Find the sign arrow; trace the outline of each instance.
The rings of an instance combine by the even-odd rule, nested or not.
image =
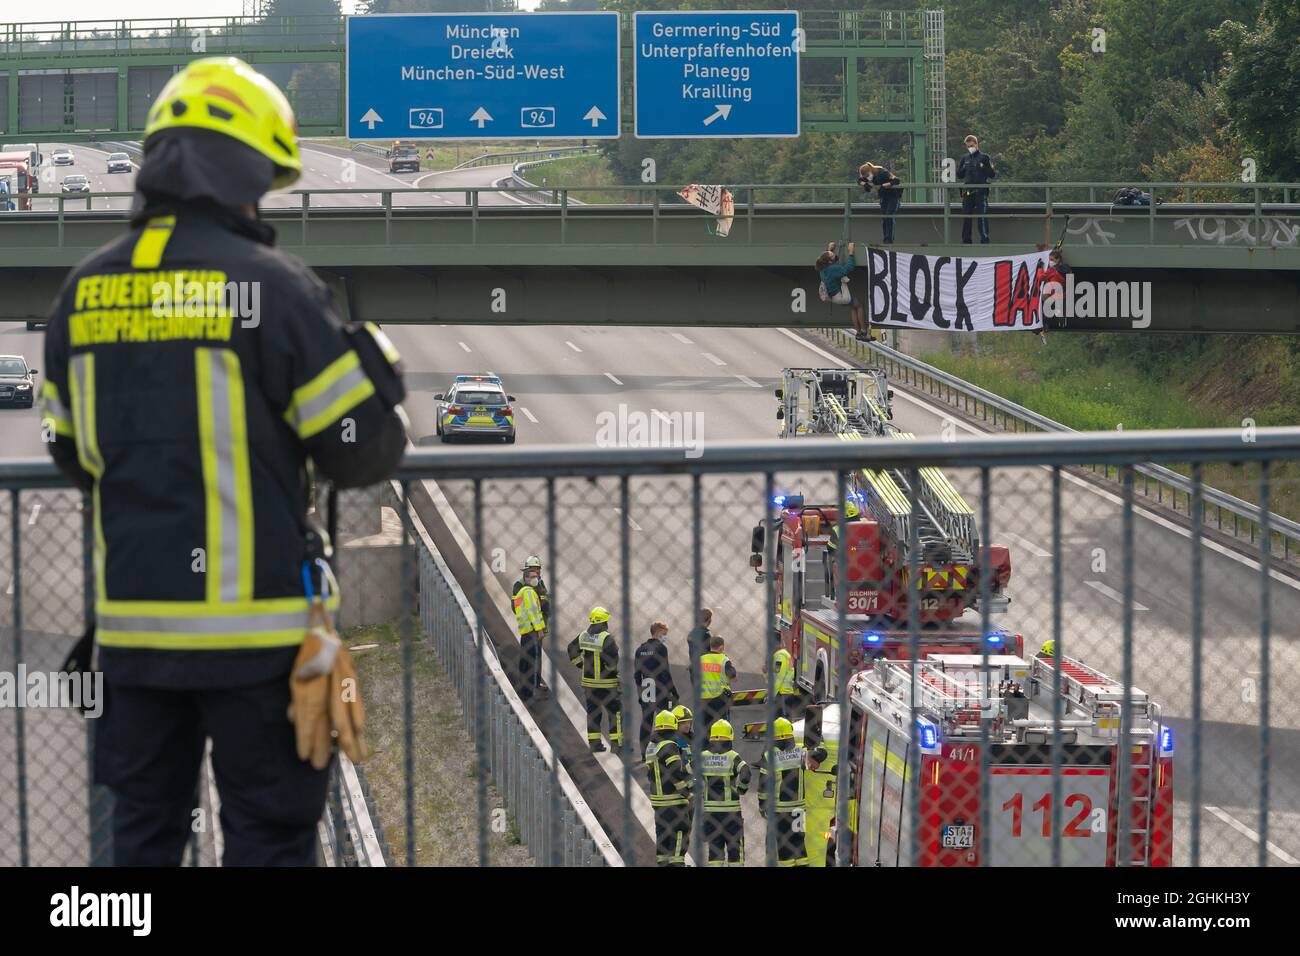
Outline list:
[[[724,120],[728,118],[732,108],[732,104],[715,104],[715,112],[703,120],[703,124],[707,126],[711,124],[716,120],[720,118]]]
[[[594,105],[583,117],[584,120],[590,120],[592,127],[595,128],[601,120],[606,120],[607,116]]]
[[[491,122],[493,119],[486,109],[480,106],[470,117],[470,121],[478,123],[478,128],[482,130],[486,122]]]
[[[369,129],[373,131],[375,124],[383,122],[382,118],[372,107],[361,117],[360,122],[367,124]]]

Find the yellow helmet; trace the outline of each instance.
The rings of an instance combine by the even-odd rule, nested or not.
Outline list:
[[[608,610],[600,606],[596,606],[591,609],[589,616],[589,621],[594,624],[605,623],[609,621],[610,617]]]
[[[679,727],[682,722],[689,722],[693,720],[693,713],[686,705],[679,705],[673,708],[672,713]]]
[[[783,717],[779,717],[775,720],[774,727],[774,739],[778,740],[789,739],[793,739],[794,735],[793,725],[789,720]]]
[[[1039,651],[1039,656],[1050,657],[1054,657],[1056,652],[1055,647],[1055,641],[1050,639],[1042,645]]]
[[[712,725],[709,738],[711,740],[724,740],[729,742],[734,740],[734,733],[731,723],[724,719],[720,719]]]
[[[845,501],[845,515],[846,519],[857,519],[860,515],[860,510],[855,500],[850,499]]]
[[[275,84],[236,57],[210,57],[193,61],[169,80],[149,111],[145,129],[145,143],[154,133],[171,128],[206,129],[232,137],[271,160],[277,168],[271,189],[289,186],[299,178],[302,168],[298,147],[295,118],[287,99]]]
[[[669,731],[676,730],[678,725],[678,720],[670,710],[663,710],[656,714],[654,720],[654,729],[657,731],[665,730]]]

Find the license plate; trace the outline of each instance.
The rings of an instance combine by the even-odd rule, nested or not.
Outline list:
[[[489,414],[489,409],[485,406],[479,406],[474,409],[474,415],[484,415]]]
[[[968,849],[973,848],[974,832],[974,825],[944,825],[942,832],[942,847],[948,849]]]

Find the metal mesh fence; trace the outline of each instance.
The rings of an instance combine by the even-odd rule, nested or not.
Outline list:
[[[339,623],[359,662],[375,751],[360,769],[344,765],[321,831],[328,862],[352,864],[647,865],[1293,865],[1300,856],[1296,675],[1300,586],[1285,564],[1246,541],[1211,536],[1194,516],[1203,505],[1202,466],[1232,460],[1257,490],[1262,522],[1290,479],[1276,479],[1278,463],[1300,459],[1296,430],[1260,430],[1247,442],[1228,432],[1029,436],[856,444],[806,438],[777,444],[657,448],[412,452],[394,483],[338,496],[334,561],[343,597]],[[44,488],[3,493],[1,671],[55,670],[83,625],[84,518],[78,495]],[[6,864],[86,863],[95,854],[84,720],[69,710],[17,706],[2,713],[0,851]],[[1149,461],[1191,463],[1192,500],[1175,513],[1139,493],[1132,467]],[[970,513],[975,537],[953,535],[932,502],[936,465]],[[218,858],[196,840],[198,863]]]

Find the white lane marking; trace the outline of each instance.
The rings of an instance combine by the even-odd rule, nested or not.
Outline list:
[[[1208,811],[1253,842],[1258,845],[1260,841],[1259,834],[1216,806],[1205,805],[1204,809]],[[1300,865],[1300,861],[1277,846],[1271,841],[1267,841],[1266,846],[1267,850],[1287,865]]]
[[[726,365],[727,363],[711,353],[706,352],[701,354],[715,365],[721,367]]]
[[[584,350],[571,341],[566,340],[565,344],[578,354]]]
[[[530,206],[535,205],[509,192],[498,192],[497,194],[516,203],[516,204]],[[508,180],[512,180],[512,177],[503,177],[502,179],[495,181],[491,184],[494,188],[499,188]]]
[[[738,373],[734,373],[734,377],[738,379],[743,383],[753,388],[761,388],[760,384],[752,379],[744,375]]]
[[[687,345],[694,345],[693,341],[684,335],[678,332],[672,332],[672,337],[682,344]]]
[[[539,423],[539,421],[530,410],[523,406],[519,406],[520,411],[527,417],[529,421],[535,424]]]
[[[949,412],[899,389],[895,396],[904,399],[942,419],[952,420],[956,426],[974,435],[992,434],[982,431],[959,419]],[[1254,571],[1259,571],[1261,567],[1259,563],[1203,535],[1202,540],[1203,546]],[[1063,479],[1115,505],[1123,506],[1122,498],[1066,471],[1061,471]],[[1142,507],[1134,505],[1133,512],[1163,528],[1190,540],[1192,532],[1165,518]],[[802,338],[783,328],[778,331],[842,368],[851,368],[850,364],[808,342]],[[1270,569],[1270,578],[1300,592],[1300,583],[1276,570]],[[1040,465],[1041,470],[1051,472],[1050,466]]]
[[[1086,585],[1102,594],[1118,604],[1123,605],[1123,595],[1119,592],[1099,581],[1091,580],[1082,582]],[[1148,611],[1148,608],[1134,600],[1132,606],[1133,611]]]
[[[220,824],[220,817],[221,801],[216,785],[212,759],[213,742],[210,738],[205,741],[204,765],[205,773],[205,780],[213,826],[213,847],[216,861],[219,865],[224,855],[224,836]]]
[[[1034,556],[1040,558],[1047,558],[1052,557],[1050,553],[1043,550],[1035,544],[1022,536],[1010,532],[1002,531],[998,533],[998,537],[1009,539]]]
[[[469,346],[465,342],[461,341],[462,342],[458,342],[459,346],[467,353],[473,352]]]
[[[632,530],[640,532],[644,529],[628,514],[627,519],[628,523]],[[621,509],[617,508],[612,509],[617,513],[622,514]]]
[[[610,372],[607,371],[603,374],[612,381],[616,385],[622,386],[624,383]]]
[[[35,524],[41,508],[41,503],[34,503],[28,523],[29,527]]]

